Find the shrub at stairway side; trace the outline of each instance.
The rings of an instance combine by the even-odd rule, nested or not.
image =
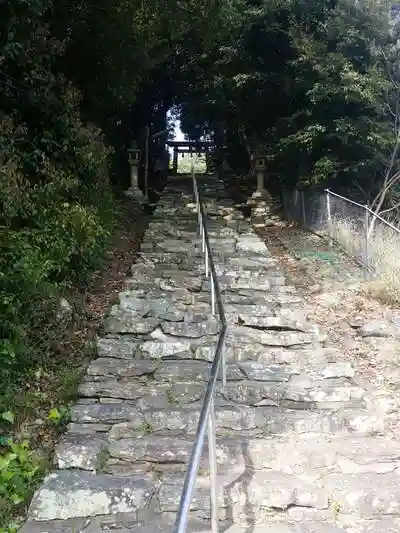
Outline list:
[[[105,170],[108,151],[97,131],[82,124],[70,94],[65,94],[63,110],[66,117],[54,119],[53,129],[47,131],[24,128],[15,141],[16,119],[10,114],[0,121],[0,147],[3,164],[0,170],[0,380],[2,392],[5,384],[15,380],[16,376],[38,361],[46,341],[46,324],[53,320],[61,294],[71,285],[84,282],[88,274],[98,263],[108,238],[112,211],[112,199]]]
[[[36,370],[46,369],[52,358],[51,344],[54,339],[60,340],[62,327],[56,320],[60,299],[71,287],[83,286],[94,268],[98,266],[113,228],[114,204],[105,169],[109,152],[96,130],[81,123],[78,115],[71,112],[68,127],[47,135],[52,148],[52,154],[42,147],[44,131],[34,137],[29,130],[19,136],[19,143],[12,142],[15,128],[11,115],[0,121],[1,134],[0,147],[3,163],[0,174],[0,413],[16,409],[14,394],[19,390],[32,395],[34,404],[42,401],[46,391],[38,390],[34,377]],[[23,439],[27,432],[19,426],[21,416],[17,414],[14,427],[7,418],[0,417],[0,527],[8,527],[11,519],[29,497],[42,471],[41,461]],[[22,411],[36,408],[23,404]]]

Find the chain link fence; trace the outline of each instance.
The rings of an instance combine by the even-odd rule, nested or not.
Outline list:
[[[316,192],[296,190],[292,191],[282,191],[283,209],[285,216],[290,220],[295,221],[303,227],[329,239],[337,244],[378,278],[383,280],[396,290],[400,290],[400,229],[374,212],[368,207],[328,190]]]

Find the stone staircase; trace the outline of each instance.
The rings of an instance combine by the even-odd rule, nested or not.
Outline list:
[[[400,443],[384,438],[383,420],[354,378],[352,364],[339,362],[338,351],[324,345],[324,335],[304,318],[301,301],[261,241],[224,196],[223,184],[216,179],[204,180],[205,201],[209,215],[209,230],[229,328],[226,339],[227,385],[219,384],[216,407],[220,531],[232,533],[383,533],[400,532]],[[197,235],[197,217],[192,198],[191,181],[170,184],[156,210],[142,246],[140,260],[132,266],[132,274],[107,319],[98,342],[98,358],[91,363],[79,390],[79,399],[71,412],[71,424],[55,450],[55,470],[48,475],[33,499],[22,533],[172,533],[177,511],[220,324],[211,316],[209,282],[204,275],[204,261]],[[192,504],[188,533],[210,532],[208,453],[206,445]]]

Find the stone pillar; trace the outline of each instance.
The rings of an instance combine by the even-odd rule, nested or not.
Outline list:
[[[266,162],[266,156],[256,156],[254,160],[254,167],[256,171],[257,179],[257,186],[256,190],[253,194],[253,198],[265,198],[269,195],[265,189],[265,184]]]
[[[265,190],[264,183],[264,172],[262,171],[258,171],[257,176],[257,192],[262,192]]]
[[[175,176],[178,172],[178,151],[176,146],[174,146],[173,153],[173,173]]]
[[[129,161],[131,177],[131,183],[130,187],[127,192],[128,195],[136,199],[140,203],[145,203],[146,201],[145,197],[142,191],[139,186],[138,181],[138,167],[140,155],[140,151],[134,148],[128,149],[129,157]]]

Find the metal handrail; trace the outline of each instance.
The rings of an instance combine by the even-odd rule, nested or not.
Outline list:
[[[206,278],[210,275],[211,283],[211,304],[212,312],[214,316],[217,307],[220,323],[220,329],[214,357],[196,432],[196,436],[183,487],[175,528],[175,533],[186,533],[191,502],[204,446],[206,430],[208,425],[208,440],[210,471],[211,513],[211,533],[218,533],[217,500],[217,490],[216,477],[217,473],[215,417],[214,402],[219,371],[221,366],[223,386],[226,382],[226,370],[223,349],[227,328],[227,324],[219,284],[212,253],[209,236],[205,209],[200,196],[193,163],[192,170],[193,188],[197,206],[199,230],[202,241],[202,249],[205,254],[205,262]]]

